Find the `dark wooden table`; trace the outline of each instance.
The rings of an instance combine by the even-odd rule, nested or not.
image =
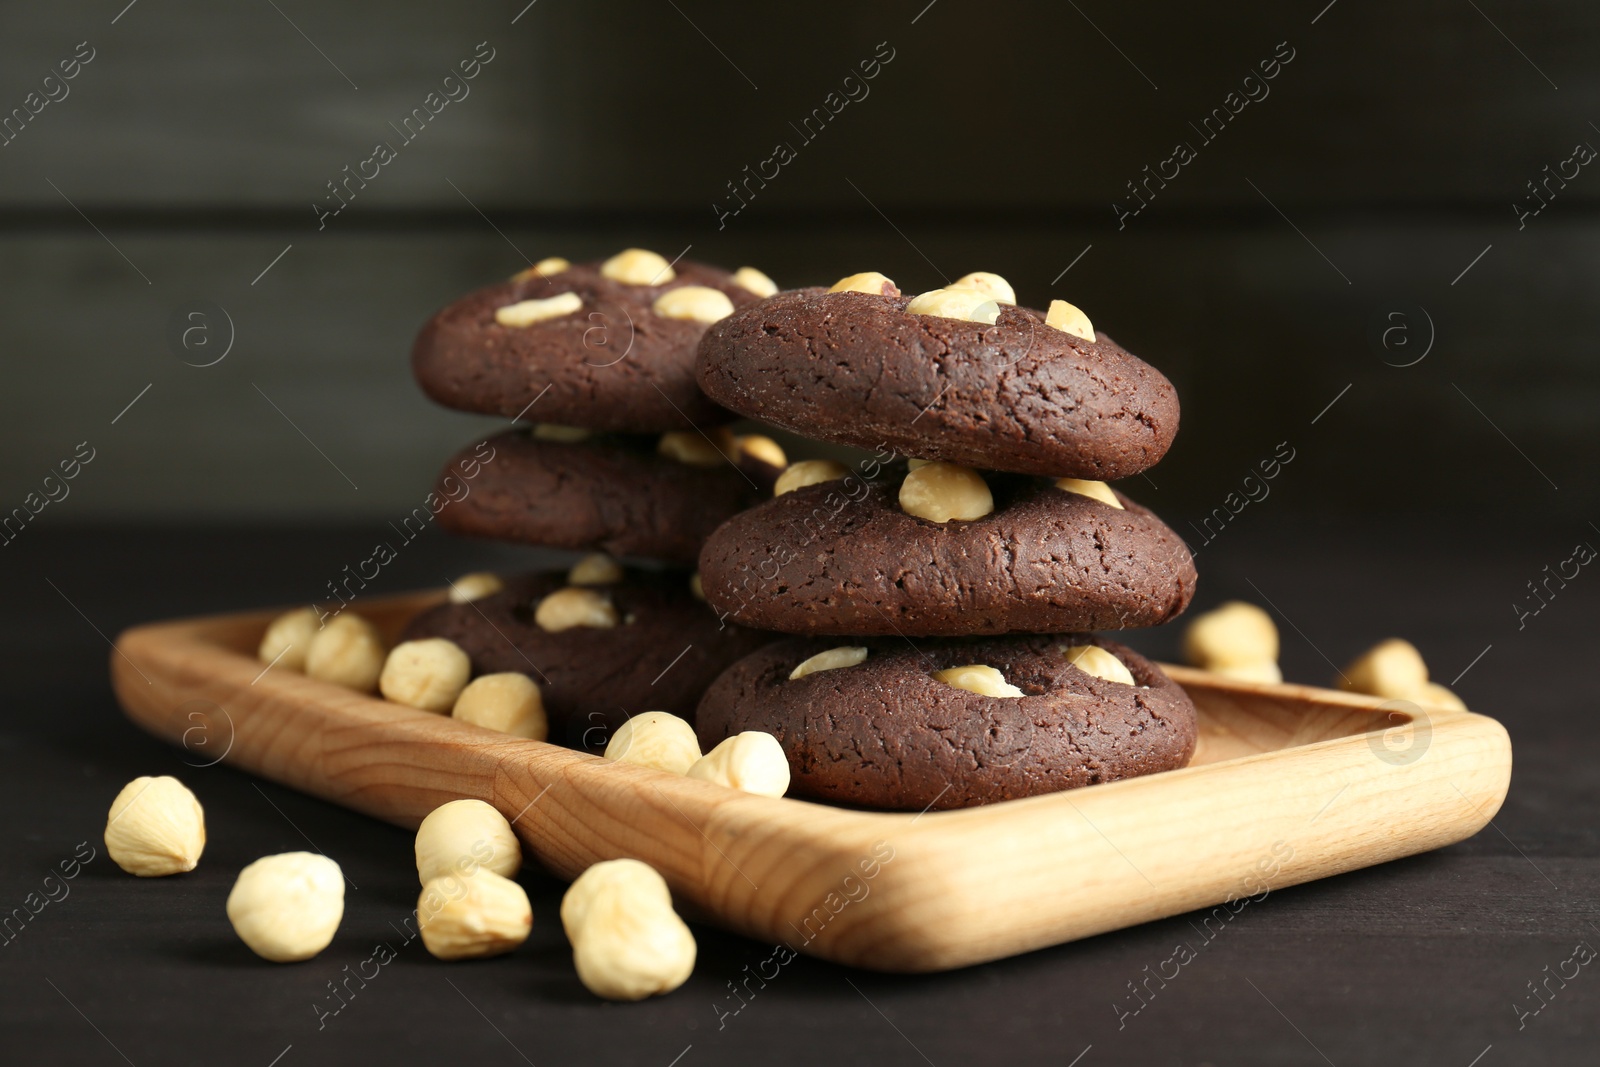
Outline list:
[[[12,545],[0,579],[7,714],[0,740],[0,901],[11,915],[0,951],[0,1062],[107,1064],[483,1063],[696,1065],[766,1063],[1316,1064],[1395,1063],[1449,1067],[1594,1063],[1600,972],[1568,961],[1600,941],[1594,650],[1593,614],[1600,580],[1583,573],[1520,630],[1510,602],[1589,530],[1468,530],[1455,521],[1326,525],[1261,510],[1201,551],[1202,605],[1235,595],[1271,599],[1281,612],[1288,675],[1318,683],[1363,646],[1394,633],[1414,639],[1446,683],[1471,665],[1457,687],[1473,707],[1502,718],[1513,735],[1517,763],[1510,797],[1491,827],[1469,841],[1431,854],[1279,892],[1251,905],[1207,944],[1185,916],[958,972],[924,977],[884,976],[800,958],[740,1007],[728,989],[771,948],[701,926],[696,974],[672,996],[632,1006],[598,1002],[577,983],[557,915],[561,884],[535,869],[522,874],[537,916],[530,942],[508,958],[446,966],[401,933],[417,892],[408,833],[185,754],[146,737],[120,716],[106,685],[107,637],[140,620],[305,599],[373,538],[371,529],[41,529]],[[338,859],[352,882],[337,940],[318,959],[287,967],[259,962],[232,935],[222,906],[238,868],[262,854],[314,847]],[[139,881],[114,868],[100,840],[108,804],[124,781],[141,774],[177,774],[205,803],[210,840],[200,869],[179,878]],[[432,533],[409,547],[382,580],[386,591],[433,584],[470,566],[526,564],[533,554],[459,544]],[[1183,941],[1198,956],[1132,1015],[1130,989]],[[363,984],[352,977],[383,941],[397,954]],[[1139,635],[1145,650],[1170,654],[1171,633]],[[91,850],[70,881],[59,865]]]

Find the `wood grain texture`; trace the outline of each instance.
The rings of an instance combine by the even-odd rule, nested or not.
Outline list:
[[[114,687],[126,711],[145,728],[180,745],[199,723],[211,742],[226,734],[228,763],[408,828],[444,800],[476,796],[512,818],[531,855],[565,878],[602,859],[635,856],[659,868],[686,909],[738,932],[843,963],[887,971],[934,971],[994,959],[1440,847],[1476,833],[1497,811],[1510,782],[1510,745],[1498,722],[1472,713],[1431,711],[1420,718],[1381,712],[1378,700],[1305,687],[1226,684],[1193,669],[1170,668],[1202,709],[1202,742],[1194,764],[1180,771],[981,808],[921,815],[869,813],[749,795],[540,743],[513,739],[259,665],[250,654],[272,612],[148,625],[123,633],[111,658]],[[435,593],[375,601],[363,612],[391,633]]]

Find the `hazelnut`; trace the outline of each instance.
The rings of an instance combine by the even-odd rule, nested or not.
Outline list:
[[[623,568],[611,557],[604,553],[592,553],[577,562],[569,571],[568,580],[571,585],[606,585],[620,582],[624,576]]]
[[[954,520],[973,521],[993,512],[992,494],[982,477],[970,468],[942,462],[932,462],[909,472],[901,484],[898,495],[898,502],[905,513],[938,523]]]
[[[1230,601],[1193,619],[1185,630],[1182,643],[1184,659],[1191,664],[1208,669],[1254,666],[1258,664],[1275,664],[1279,654],[1279,634],[1271,617],[1263,608],[1241,601]],[[1228,675],[1250,681],[1239,674]]]
[[[514,282],[523,282],[539,278],[547,278],[553,275],[561,273],[569,269],[571,265],[567,259],[560,257],[548,257],[513,275],[510,280]]]
[[[916,470],[931,463],[936,461],[927,459],[915,458],[907,458],[908,470]]]
[[[526,327],[545,321],[570,315],[580,310],[582,306],[582,299],[575,293],[569,292],[546,298],[528,299],[497,308],[495,312],[495,320],[499,325],[509,327]]]
[[[309,646],[318,629],[320,616],[316,609],[308,607],[287,612],[276,617],[269,625],[258,647],[258,658],[269,664],[274,662],[288,670],[304,671]]]
[[[379,682],[380,691],[385,698],[396,703],[436,713],[449,713],[471,676],[471,660],[459,646],[446,638],[428,638],[401,643],[391,650],[383,667]]]
[[[578,627],[610,629],[618,624],[617,609],[603,596],[588,588],[568,587],[551,593],[541,600],[535,611],[535,622],[543,631],[555,633]]]
[[[116,796],[109,811],[104,837],[108,854],[122,870],[140,877],[156,877],[191,871],[196,867],[206,842],[203,809],[192,792],[176,779],[169,776],[152,777],[144,776],[129,782]]]
[[[999,669],[984,665],[964,665],[938,671],[932,676],[937,680],[951,686],[983,696],[1009,699],[1023,697],[1023,693],[1019,688],[1006,682]]]
[[[782,470],[788,466],[788,460],[782,447],[772,438],[762,435],[741,435],[734,438],[735,447],[741,454],[749,456],[767,465]]]
[[[1052,300],[1046,315],[1046,325],[1092,343],[1096,341],[1096,333],[1088,317],[1074,305],[1064,300]]]
[[[658,442],[657,451],[660,455],[692,466],[713,467],[729,461],[736,448],[732,432],[724,428],[717,428],[705,433],[697,431],[674,431],[663,434]]]
[[[644,286],[668,284],[677,277],[670,263],[657,253],[635,248],[630,248],[604,261],[599,272],[606,278],[626,284]]]
[[[1275,661],[1264,660],[1255,662],[1218,666],[1206,666],[1206,670],[1213,674],[1230,680],[1264,684],[1279,684],[1283,681],[1281,669]]]
[[[428,952],[440,960],[489,957],[512,951],[528,938],[533,920],[529,899],[520,885],[489,870],[482,868],[467,876],[448,875],[424,883],[417,905],[418,931]]]
[[[772,797],[782,797],[790,785],[790,771],[788,761],[780,743],[772,734],[759,731],[748,731],[726,738],[687,769],[687,776],[747,792]]]
[[[1454,710],[1465,711],[1467,707],[1462,699],[1445,686],[1430,682],[1417,694],[1411,698],[1417,703],[1434,707]]]
[[[900,291],[893,281],[883,274],[876,272],[863,272],[844,277],[829,288],[828,293],[849,292],[861,292],[880,296],[897,297],[901,295]]]
[[[743,266],[733,273],[732,281],[743,288],[759,297],[769,297],[778,292],[778,288],[771,278],[758,269],[748,266]]]
[[[730,298],[720,290],[703,286],[685,286],[662,293],[653,303],[652,308],[655,313],[666,318],[694,321],[704,323],[713,323],[732,314],[734,307]]]
[[[532,434],[535,439],[557,443],[578,443],[586,440],[592,436],[592,431],[585,428],[544,423],[533,426]]]
[[[1135,684],[1134,678],[1126,666],[1114,654],[1099,646],[1091,645],[1064,646],[1062,653],[1065,659],[1079,670],[1102,679],[1130,686]]]
[[[867,658],[868,650],[863,646],[840,646],[816,654],[804,660],[795,667],[789,676],[789,680],[796,680],[813,673],[844,668],[859,665]]]
[[[912,299],[906,308],[909,314],[932,316],[993,324],[997,320],[1000,310],[998,302],[989,294],[973,289],[952,287],[925,292]]]
[[[1097,500],[1119,510],[1126,510],[1112,490],[1105,482],[1072,478],[1060,478],[1055,481],[1056,488]]]
[[[689,585],[691,593],[696,599],[703,602],[706,600],[703,582],[700,572],[696,571],[691,576],[689,580]]]
[[[614,1000],[635,1001],[676,989],[692,974],[697,948],[692,934],[672,908],[669,890],[660,875],[647,865],[635,859],[620,859],[594,864],[569,887],[561,903],[562,925],[573,947],[577,973],[584,986],[598,996]]]
[[[305,673],[310,677],[367,693],[375,690],[384,665],[384,645],[375,627],[360,616],[347,612],[332,619],[314,637],[308,651]]]
[[[325,856],[302,851],[266,856],[242,869],[226,901],[226,913],[237,935],[258,955],[273,962],[292,962],[312,958],[330,943],[342,919],[344,903],[344,880],[338,864]]]
[[[683,719],[662,711],[650,711],[631,717],[615,731],[605,750],[605,758],[652,768],[683,776],[702,755],[693,726]]]
[[[461,799],[438,806],[424,818],[418,827],[414,848],[419,880],[423,885],[450,875],[468,876],[481,867],[504,877],[513,877],[521,867],[522,856],[519,842],[507,819],[489,803],[475,799]]]
[[[1010,283],[1000,275],[989,272],[978,271],[970,273],[952,283],[948,288],[961,288],[977,290],[999,303],[1013,305],[1017,303],[1014,290]]]
[[[469,683],[457,699],[451,713],[456,720],[519,737],[542,741],[548,739],[548,722],[538,685],[525,675],[513,671],[483,675]]]
[[[473,572],[457,578],[451,585],[449,593],[449,601],[453,603],[468,603],[497,593],[503,590],[504,584],[498,576],[489,572]]]
[[[847,477],[850,471],[843,465],[833,460],[804,460],[788,465],[776,480],[774,487],[774,497],[811,485]]]
[[[1342,689],[1388,698],[1412,699],[1418,696],[1429,683],[1426,665],[1417,649],[1403,639],[1391,638],[1375,646],[1347,666],[1339,684]]]

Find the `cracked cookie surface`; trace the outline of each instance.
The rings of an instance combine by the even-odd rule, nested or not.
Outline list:
[[[1149,661],[1121,645],[1089,634],[926,641],[912,648],[900,639],[789,638],[763,647],[728,669],[701,699],[695,722],[703,751],[733,734],[752,729],[773,733],[789,758],[793,795],[893,810],[951,809],[1031,796],[1183,767],[1192,758],[1198,734],[1195,709],[1187,694]],[[994,667],[1024,695],[1014,698],[984,696],[937,681],[933,672],[972,663]],[[1061,653],[1063,646],[1097,644],[1126,665],[1136,684],[1115,683],[1077,669]],[[790,680],[794,668],[810,657],[841,644],[866,646],[866,659],[854,665],[818,671]]]
[[[772,635],[720,624],[715,613],[690,592],[687,576],[680,572],[657,573],[629,571],[621,582],[585,587],[603,595],[616,611],[617,626],[605,628],[581,626],[555,632],[543,630],[534,619],[541,599],[569,585],[566,572],[536,572],[507,577],[503,591],[465,604],[444,603],[422,612],[408,624],[402,640],[444,636],[462,648],[471,660],[473,676],[499,672],[522,672],[538,683],[550,726],[550,742],[601,753],[614,730],[631,716],[652,709],[690,718],[703,691],[724,668],[771,639]]]
[[[655,437],[605,436],[571,444],[539,440],[526,430],[510,430],[462,450],[443,469],[435,492],[451,502],[438,513],[439,525],[453,533],[565,549],[603,551],[614,556],[639,556],[692,567],[702,545],[718,524],[766,496],[780,471],[744,453],[739,460],[710,467],[694,466],[657,454]],[[476,477],[468,482],[456,473],[475,459]],[[482,461],[483,449],[491,449],[492,460]]]
[[[437,403],[460,410],[617,432],[661,432],[727,423],[733,417],[704,396],[694,382],[695,351],[707,324],[657,315],[652,306],[660,294],[687,286],[703,286],[722,291],[736,307],[757,300],[757,296],[734,282],[728,271],[689,261],[678,261],[673,279],[663,285],[631,285],[601,275],[599,263],[575,264],[559,272],[503,282],[472,292],[441,309],[423,326],[413,346],[412,365],[417,384]],[[577,294],[582,304],[576,311],[526,326],[505,326],[496,321],[496,310],[527,300],[545,300],[567,293]]]
[[[1169,380],[1100,332],[1093,343],[1046,325],[1041,312],[1004,304],[994,324],[907,313],[908,297],[809,289],[786,291],[714,323],[700,344],[698,379],[704,392],[723,407],[815,439],[873,449],[886,446],[904,455],[987,469],[1110,481],[1141,472],[1162,458],[1178,429],[1180,404]]]
[[[1196,587],[1196,571],[1183,540],[1149,511],[1118,493],[1123,509],[1060,488],[1038,477],[985,473],[995,510],[978,520],[936,523],[904,513],[896,498],[905,468],[897,463],[869,482],[856,475],[788,492],[732,517],[711,535],[700,555],[700,570],[707,601],[734,623],[788,633],[921,637],[1127,629],[1169,622],[1187,607]]]

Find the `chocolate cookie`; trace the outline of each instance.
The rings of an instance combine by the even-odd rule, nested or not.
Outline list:
[[[1123,646],[1087,634],[929,641],[911,648],[903,639],[848,641],[867,650],[864,661],[791,679],[792,672],[810,657],[842,644],[835,639],[791,638],[761,648],[726,671],[707,691],[697,711],[697,731],[705,751],[729,735],[752,729],[774,734],[789,757],[793,795],[895,810],[951,809],[1019,798],[1183,767],[1193,754],[1197,735],[1196,709],[1185,692],[1149,662]],[[1020,697],[985,696],[935,679],[935,671],[973,664],[995,667]],[[1113,655],[1133,677],[1132,685],[1093,676],[1068,662],[1062,647],[1095,644]]]
[[[714,465],[692,465],[657,453],[658,437],[600,436],[572,444],[538,439],[529,430],[510,430],[461,451],[443,469],[435,492],[451,501],[438,515],[439,524],[452,533],[567,549],[603,551],[616,556],[640,556],[693,567],[702,544],[719,523],[769,494],[779,469],[741,451],[737,464],[713,455]],[[470,481],[461,474],[469,464],[478,472]]]
[[[719,268],[680,260],[659,284],[631,284],[603,275],[601,263],[579,264],[543,274],[532,271],[465,296],[436,313],[421,330],[412,352],[413,373],[422,389],[438,403],[461,410],[618,432],[660,432],[727,423],[732,417],[701,394],[694,380],[695,352],[707,323],[658,314],[653,303],[664,293],[693,285],[723,293],[735,307],[758,299]],[[496,312],[530,300],[546,300],[573,293],[568,311],[527,325],[502,325]]]
[[[1193,596],[1197,575],[1185,543],[1152,513],[1119,493],[1120,510],[1097,499],[1056,488],[1052,481],[1027,475],[985,474],[995,510],[973,521],[934,522],[903,512],[897,496],[906,468],[895,463],[870,482],[856,475],[787,492],[730,519],[713,533],[700,554],[700,570],[707,600],[724,616],[743,625],[789,633],[906,636],[954,636],[1019,632],[1042,633],[1146,627],[1169,621],[1185,609]]]
[[[621,583],[587,587],[610,604],[616,625],[604,628],[583,625],[550,633],[535,620],[540,604],[550,594],[569,588],[566,573],[548,572],[511,576],[501,592],[465,604],[445,603],[423,612],[407,626],[403,640],[442,636],[458,644],[470,657],[474,675],[509,671],[524,673],[539,683],[553,743],[601,753],[614,729],[630,716],[648,710],[663,710],[689,719],[709,683],[729,665],[771,639],[771,635],[719,624],[716,615],[692,594],[683,573],[654,574],[630,571]]]
[[[1093,342],[1047,325],[1041,312],[1003,304],[994,324],[906,312],[907,297],[811,288],[782,293],[712,324],[701,343],[697,378],[707,396],[726,407],[810,438],[987,469],[1108,480],[1134,475],[1158,462],[1178,430],[1180,404],[1166,377],[1098,332]]]

